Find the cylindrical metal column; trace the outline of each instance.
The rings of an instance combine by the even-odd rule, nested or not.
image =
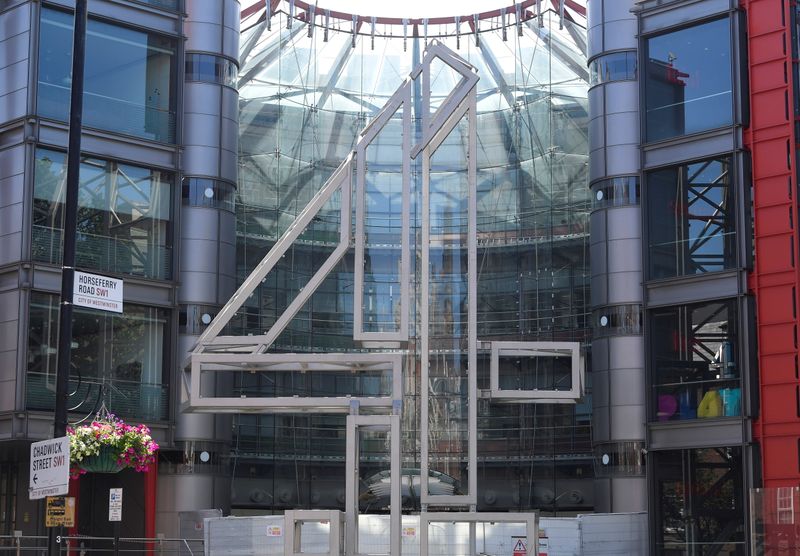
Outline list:
[[[594,333],[592,361],[593,409],[593,441],[596,460],[595,509],[599,512],[647,511],[647,490],[643,467],[646,418],[645,354],[642,332],[642,279],[641,208],[639,202],[640,142],[638,73],[636,69],[637,53],[637,20],[630,10],[634,5],[634,0],[592,0],[588,5],[588,46],[592,85],[589,92],[590,179],[593,198],[593,211],[591,217],[591,299]]]
[[[181,313],[179,325],[178,360],[183,361],[199,335],[235,290],[235,216],[233,207],[237,178],[238,118],[238,94],[237,89],[240,6],[238,0],[185,0],[186,17],[184,21],[186,70],[183,99],[183,118],[182,199],[180,219],[179,305]],[[230,452],[231,418],[224,415],[177,413],[176,418],[176,447],[182,451],[183,465],[179,473],[164,468],[159,478],[159,502],[158,531],[178,535],[178,512],[230,507],[230,477],[222,474],[220,462]],[[213,383],[206,385],[205,392],[218,386]]]

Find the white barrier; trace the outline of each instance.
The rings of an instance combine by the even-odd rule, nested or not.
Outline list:
[[[625,514],[585,514],[572,518],[539,518],[540,553],[550,556],[640,556],[647,553],[646,513],[629,513]],[[284,556],[284,541],[288,533],[283,516],[245,517],[210,518],[205,520],[205,556],[240,556],[247,555]],[[479,523],[476,530],[477,554],[481,556],[513,556],[517,541],[526,534],[523,523]],[[437,522],[435,529],[430,532],[428,556],[457,556],[468,553],[468,523]],[[359,520],[359,547],[362,554],[385,555],[389,553],[389,515],[360,515]],[[325,523],[304,522],[301,527],[302,549],[304,553],[327,554],[330,528]],[[402,556],[420,556],[420,521],[418,515],[404,515],[402,519]],[[539,556],[529,552],[528,556]]]

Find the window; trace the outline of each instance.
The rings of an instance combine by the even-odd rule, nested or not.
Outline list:
[[[622,206],[638,205],[640,201],[640,186],[638,176],[620,176],[599,181],[591,184],[592,198],[592,210]]]
[[[20,463],[16,461],[5,461],[0,463],[0,535],[8,537],[14,534],[14,530],[17,529],[17,520],[16,516],[18,481],[19,467]],[[7,546],[4,542],[2,546]]]
[[[735,417],[741,415],[741,376],[737,354],[736,310],[734,299],[707,303],[660,308],[651,312],[651,326],[650,337],[656,417],[658,421]]]
[[[647,173],[647,207],[649,278],[655,279],[720,271],[736,266],[735,214],[733,196],[732,162],[730,157],[720,157]]]
[[[162,142],[175,142],[176,113],[175,90],[175,40],[158,35],[90,19],[87,25],[83,118],[83,125]],[[38,112],[40,116],[66,121],[68,117],[71,83],[73,14],[43,7],[41,18],[38,96]]]
[[[184,177],[182,189],[182,197],[184,205],[199,207],[218,208],[230,212],[234,212],[236,187],[230,183],[210,178],[204,178]]]
[[[198,81],[203,82],[216,83],[234,88],[237,86],[238,68],[235,62],[223,57],[207,54],[190,53],[186,55],[186,70],[185,77],[186,81]]]
[[[590,62],[590,86],[594,86],[599,84],[616,81],[629,80],[635,80],[637,77],[637,54],[634,50],[627,52],[616,52],[597,57]]]
[[[714,554],[743,555],[747,553],[745,542],[744,523],[745,506],[743,488],[742,451],[740,447],[720,447],[658,452],[653,453],[653,462],[656,491],[654,495],[656,554],[661,555],[686,554]]]
[[[163,172],[109,161],[85,157],[81,163],[78,207],[76,263],[78,267],[162,279],[171,278],[172,238],[172,176]],[[62,254],[62,239],[66,177],[66,153],[39,148],[36,152],[35,172],[32,255],[34,260],[60,265]]]
[[[647,62],[645,80],[647,141],[654,141],[732,125],[732,92],[730,23],[728,18],[709,22],[645,39]]]
[[[83,308],[74,307],[70,382],[69,391],[73,392],[68,405],[85,414],[92,413],[103,400],[112,412],[123,417],[132,416],[149,421],[166,419],[168,402],[166,361],[169,353],[167,344],[168,322],[168,311],[160,308],[142,306],[126,303],[123,315]],[[30,303],[30,326],[28,343],[27,394],[27,408],[31,410],[53,410],[55,401],[55,380],[57,357],[59,299],[57,295],[33,292]]]
[[[640,305],[617,305],[594,310],[593,315],[594,337],[597,338],[621,335],[637,335],[642,333],[642,310]]]
[[[594,448],[595,462],[595,476],[600,477],[631,476],[643,476],[645,472],[644,441],[619,441],[596,444]]]
[[[181,0],[134,0],[160,8],[167,10],[174,11],[178,11],[181,4]]]

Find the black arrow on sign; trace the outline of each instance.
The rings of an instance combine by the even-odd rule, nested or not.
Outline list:
[[[36,483],[37,485],[38,477],[36,474],[33,477],[33,481],[35,485]]]

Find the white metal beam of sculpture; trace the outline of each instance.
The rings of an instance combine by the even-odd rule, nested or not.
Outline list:
[[[421,62],[359,135],[355,148],[295,219],[205,330],[190,353],[185,410],[213,412],[306,412],[349,413],[346,464],[347,488],[346,529],[350,554],[357,554],[358,482],[350,480],[357,472],[359,463],[356,436],[358,427],[387,429],[391,437],[391,554],[399,554],[401,509],[400,486],[400,417],[403,402],[401,354],[386,351],[400,347],[409,340],[410,284],[411,257],[410,236],[411,161],[421,158],[420,293],[419,313],[420,405],[420,499],[424,509],[430,506],[464,507],[474,510],[477,503],[477,186],[477,71],[466,61],[435,40],[430,43]],[[431,406],[430,347],[430,254],[432,238],[430,220],[430,171],[433,154],[465,117],[468,121],[467,142],[467,329],[458,332],[467,342],[466,380],[467,428],[466,480],[462,477],[460,494],[434,494],[429,491],[429,439],[443,427]],[[399,318],[393,329],[365,330],[363,314],[364,285],[367,149],[394,116],[402,109],[402,187],[399,285],[400,291]],[[340,206],[338,244],[266,333],[246,336],[227,336],[220,333],[298,239],[337,193]],[[273,344],[349,250],[354,243],[354,339],[376,349],[375,353],[268,353]],[[228,371],[313,372],[391,372],[391,394],[363,397],[352,395],[337,397],[226,397],[203,394],[204,374]],[[537,391],[504,394],[497,383],[497,360],[507,350],[537,356],[568,352],[577,358],[578,346],[561,344],[536,347],[535,342],[498,345],[493,353],[492,396],[506,403],[536,403]],[[435,111],[431,113],[431,66],[435,59],[444,63],[460,75],[460,81]],[[538,396],[550,403],[579,396],[581,382],[574,363],[571,393]],[[412,140],[412,93],[417,87],[421,92],[416,109],[423,115],[417,143]],[[351,237],[351,183],[355,181],[355,237]],[[370,408],[371,416],[359,415],[360,407]],[[463,384],[463,373],[454,382]]]

